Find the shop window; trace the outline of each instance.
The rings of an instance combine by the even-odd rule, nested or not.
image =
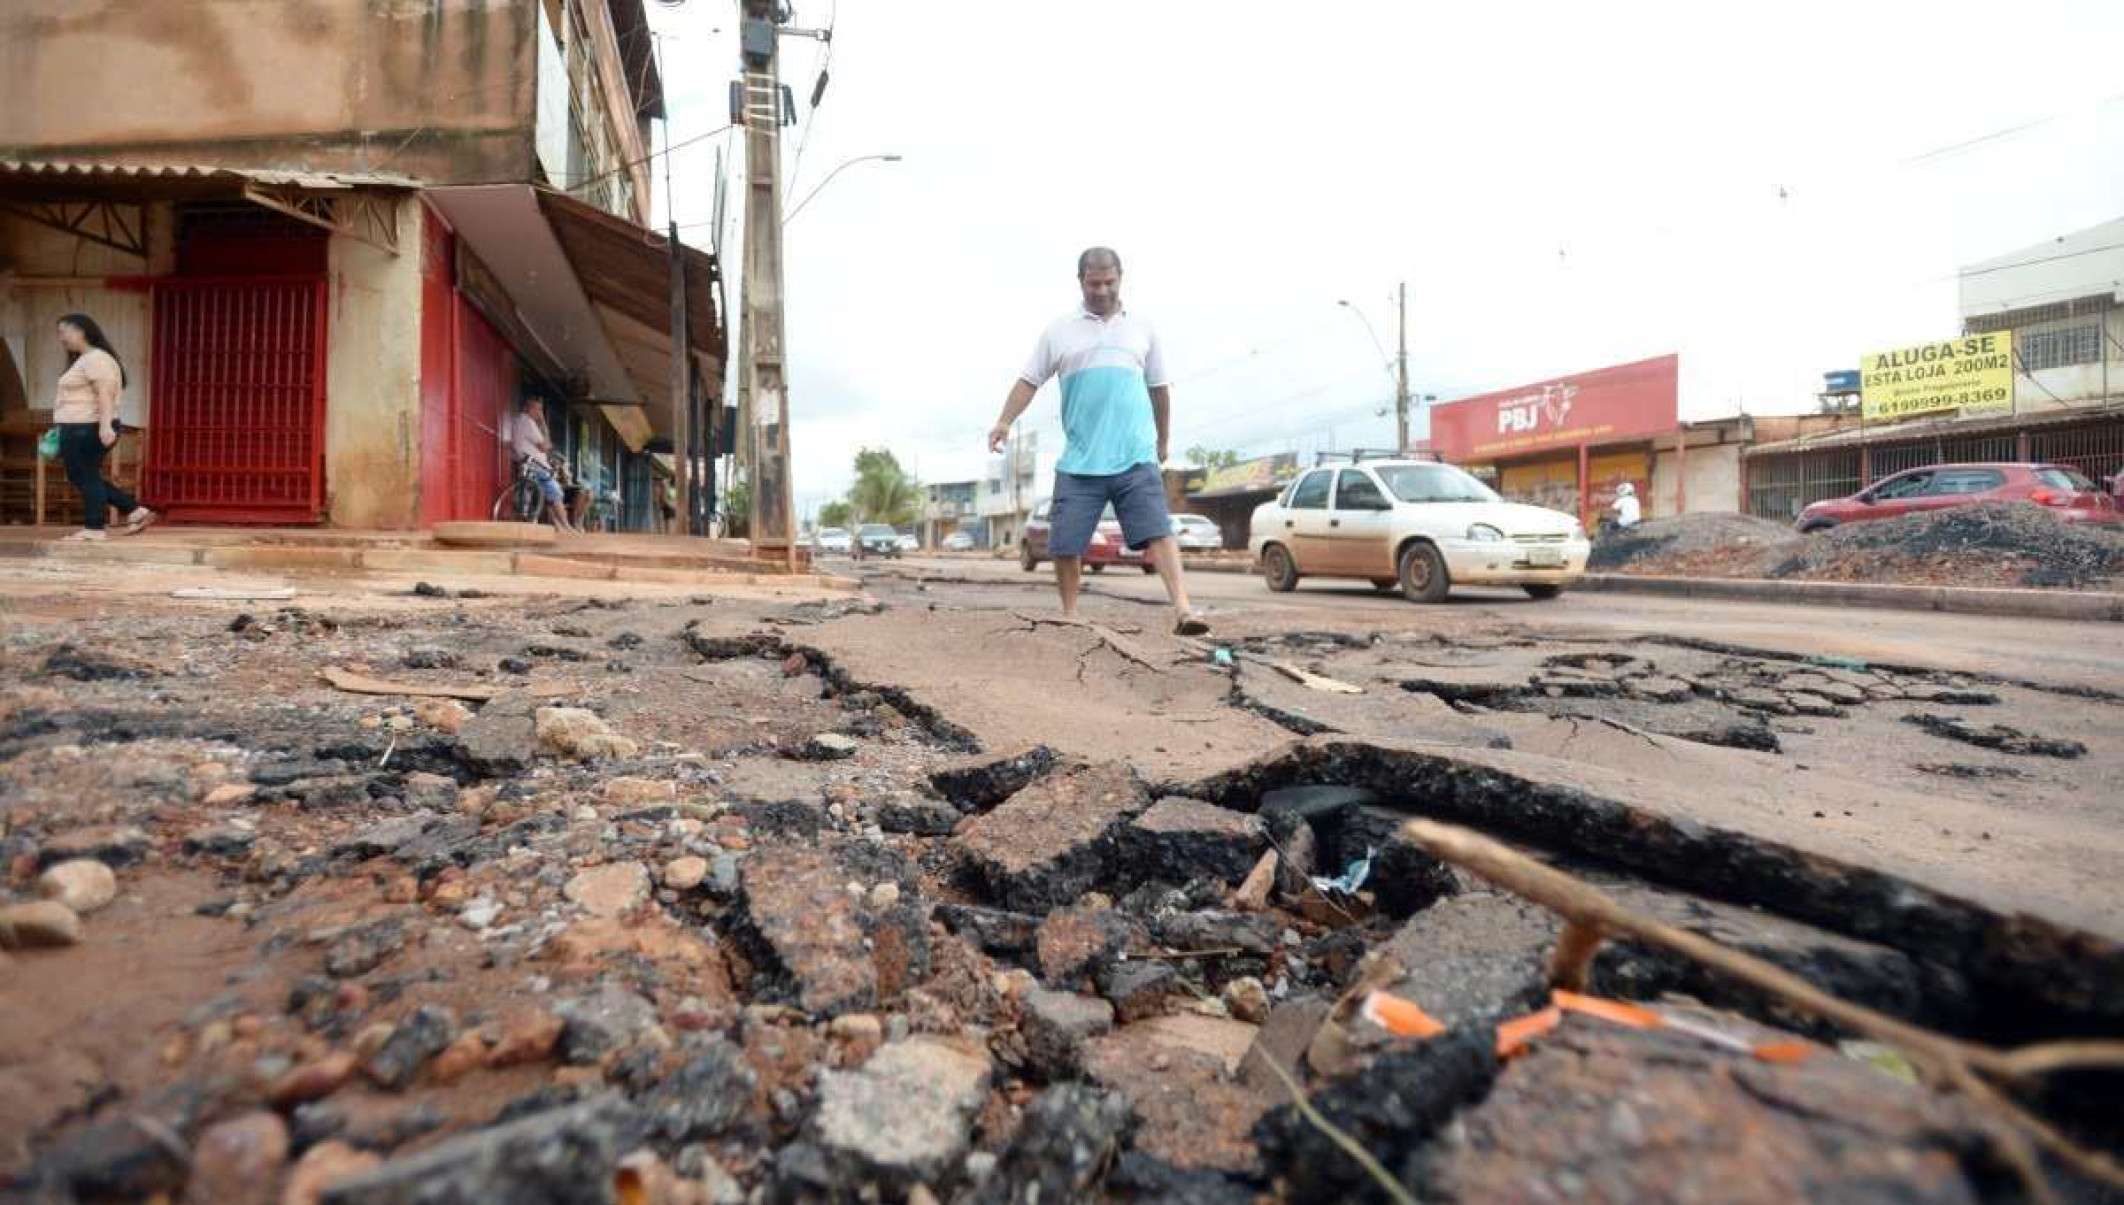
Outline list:
[[[2025,331],[2019,335],[2019,356],[2023,370],[2030,372],[2059,367],[2100,362],[2101,356],[2101,330],[2099,322],[2038,331]]]

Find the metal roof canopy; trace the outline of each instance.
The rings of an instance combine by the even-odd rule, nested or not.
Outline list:
[[[0,160],[0,210],[135,256],[146,257],[145,217],[137,207],[153,201],[245,200],[324,229],[368,242],[394,254],[398,252],[396,216],[388,204],[379,204],[379,194],[407,192],[419,186],[412,179],[384,174],[323,173],[199,165],[162,165]]]
[[[564,373],[580,383],[633,451],[643,451],[657,431],[671,432],[674,422],[669,392],[669,261],[665,241],[642,227],[556,193],[524,184],[440,187],[426,193],[499,283],[526,329]],[[704,381],[719,382],[723,338],[714,303],[717,272],[712,256],[686,247],[691,338]]]
[[[2066,407],[2034,413],[2010,414],[1966,419],[1954,416],[1921,418],[1883,425],[1850,427],[1827,433],[1744,447],[1741,454],[1747,458],[1767,455],[1862,446],[1906,440],[1988,434],[2024,428],[2063,425],[2084,421],[2124,416],[2124,402]]]

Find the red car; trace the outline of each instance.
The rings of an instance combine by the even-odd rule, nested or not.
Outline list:
[[[1083,565],[1091,572],[1102,572],[1109,564],[1137,565],[1146,574],[1156,572],[1155,567],[1143,553],[1127,548],[1119,521],[1109,505],[1095,529],[1082,560]],[[1042,562],[1052,559],[1048,549],[1051,500],[1042,499],[1038,504],[1022,532],[1019,549],[1021,569],[1030,573]]]
[[[2075,470],[2057,465],[2018,463],[1977,463],[1928,466],[1891,475],[1853,496],[1813,503],[1802,510],[1795,525],[1803,533],[1823,531],[1841,524],[1985,502],[2029,502],[2046,507],[2064,522],[2124,523],[2118,500]]]

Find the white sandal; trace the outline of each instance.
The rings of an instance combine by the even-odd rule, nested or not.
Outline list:
[[[123,526],[123,535],[137,535],[159,520],[159,514],[143,506],[128,516]]]
[[[82,529],[62,538],[61,542],[101,542],[107,539],[106,533],[100,530]]]

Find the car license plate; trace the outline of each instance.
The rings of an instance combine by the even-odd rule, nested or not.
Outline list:
[[[1563,549],[1537,547],[1527,550],[1527,560],[1530,566],[1539,567],[1557,567],[1564,564]]]

